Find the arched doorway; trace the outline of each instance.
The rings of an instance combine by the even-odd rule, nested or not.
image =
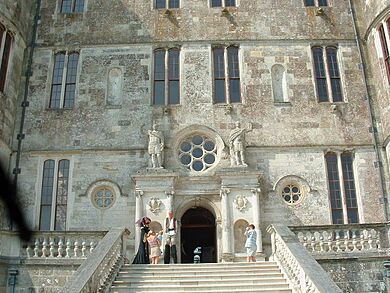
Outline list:
[[[181,218],[181,263],[193,263],[194,251],[197,247],[201,247],[202,254],[201,255],[201,263],[212,263],[217,261],[216,229],[215,218],[213,214],[208,209],[201,207],[197,207],[188,209]]]

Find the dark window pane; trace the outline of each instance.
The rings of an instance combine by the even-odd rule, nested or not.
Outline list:
[[[329,74],[331,81],[332,93],[333,97],[333,101],[336,102],[342,101],[342,94],[340,77],[337,58],[337,50],[331,47],[326,49],[327,55],[328,68]]]
[[[165,82],[163,81],[155,81],[154,86],[154,95],[153,104],[156,105],[164,105],[165,103]]]
[[[328,178],[329,192],[332,214],[332,218],[333,224],[339,224],[343,223],[342,205],[340,185],[338,169],[337,164],[337,158],[336,154],[332,153],[328,153],[325,157],[326,161]]]
[[[73,107],[74,104],[76,83],[77,71],[78,62],[79,56],[77,53],[74,53],[69,55],[68,59],[67,70],[67,74],[65,90],[64,105],[65,108]]]
[[[222,5],[222,0],[211,0],[211,7],[221,7]]]
[[[340,79],[331,79],[331,84],[333,97],[333,101],[336,102],[341,102],[343,99],[341,87],[341,84]]]
[[[43,171],[41,193],[41,206],[40,215],[39,230],[50,230],[51,215],[52,201],[53,192],[54,172],[55,162],[52,160],[48,160],[44,162]]]
[[[155,8],[157,9],[166,8],[166,0],[156,0]]]
[[[327,0],[318,0],[318,5],[321,6],[327,6]]]
[[[344,187],[348,218],[355,222],[349,222],[352,223],[357,223],[358,219],[357,206],[357,201],[356,190],[354,181],[354,177],[352,159],[352,155],[349,153],[343,153],[341,156],[344,183]]]
[[[388,81],[390,81],[390,62],[388,46],[383,25],[380,25],[379,29],[379,33],[381,44],[383,56],[385,64],[386,71],[387,75]],[[390,24],[390,19],[385,23],[389,26]]]
[[[84,0],[75,0],[75,6],[74,11],[78,13],[80,13],[84,11]]]
[[[53,71],[52,85],[51,94],[50,104],[50,108],[60,108],[61,91],[63,72],[64,66],[65,54],[61,53],[55,55],[55,59]]]
[[[169,104],[179,104],[180,102],[180,94],[179,85],[179,81],[173,80],[174,81],[169,81]]]
[[[214,66],[214,78],[225,78],[224,56],[224,50],[221,48],[217,48],[213,50]]]
[[[71,13],[72,11],[72,0],[64,0],[62,1],[61,12],[64,13]]]
[[[240,89],[240,80],[238,79],[230,79],[229,84],[230,82],[230,102],[233,103],[237,102],[241,102]]]
[[[5,84],[9,61],[11,48],[12,44],[13,38],[10,32],[7,32],[5,37],[6,37],[4,45],[3,55],[1,60],[0,73],[0,91],[4,91]]]
[[[180,1],[178,0],[169,0],[169,8],[179,8],[179,5]]]
[[[240,77],[239,72],[238,52],[238,48],[234,47],[230,47],[227,49],[228,57],[228,58],[229,78],[238,78]]]
[[[315,4],[314,5],[314,0],[305,0],[305,6],[314,6]]]
[[[235,0],[225,0],[225,6],[235,6]]]
[[[348,223],[352,224],[355,223],[359,223],[358,213],[358,209],[356,208],[349,208],[351,209],[347,209],[348,221]]]
[[[60,160],[59,163],[57,178],[57,186],[56,203],[55,226],[55,230],[65,230],[66,222],[66,215],[67,201],[68,191],[69,169],[69,160]]]
[[[214,87],[215,103],[224,103],[226,102],[225,91],[225,80],[223,79],[221,80],[215,80]]]
[[[328,95],[325,70],[323,58],[323,52],[322,48],[316,47],[315,46],[312,50],[313,54],[314,66],[315,70],[316,84],[318,97],[320,102],[325,102],[329,100]]]

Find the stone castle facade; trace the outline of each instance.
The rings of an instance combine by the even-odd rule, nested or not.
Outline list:
[[[209,262],[238,261],[245,257],[242,233],[250,222],[255,224],[259,234],[257,247],[259,258],[267,258],[271,252],[270,238],[266,230],[272,223],[296,228],[297,236],[308,227],[361,227],[370,231],[379,225],[384,230],[388,221],[390,106],[390,0],[347,1],[213,0],[142,1],[64,0],[19,1],[0,0],[0,56],[4,85],[0,89],[0,154],[2,166],[16,178],[22,208],[33,231],[105,231],[119,227],[129,227],[131,234],[126,255],[131,258],[139,240],[134,221],[145,215],[151,218],[153,230],[161,230],[168,210],[174,211],[179,224],[179,261],[189,262],[194,243],[207,249]],[[384,249],[379,253],[361,253],[358,264],[351,263],[346,255],[321,256],[316,258],[345,292],[386,292],[384,260],[388,254]],[[0,267],[0,291],[7,286],[8,270],[14,264],[24,278],[19,288],[40,288],[44,282],[29,266],[18,263],[19,253],[10,252],[14,237],[4,236],[4,260]],[[154,123],[163,140],[163,147],[156,151],[161,157],[161,165],[153,163],[149,139]],[[2,216],[0,221],[2,230],[10,230],[9,218]],[[239,146],[234,144],[233,129],[241,130]],[[72,271],[76,263],[62,271]]]

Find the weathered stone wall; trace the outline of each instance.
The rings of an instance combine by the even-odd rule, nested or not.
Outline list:
[[[384,268],[382,259],[370,259],[358,258],[356,259],[344,259],[320,260],[319,262],[324,269],[328,272],[339,287],[346,293],[353,293],[357,292],[362,293],[374,292],[383,293],[387,292],[386,277],[385,268]]]

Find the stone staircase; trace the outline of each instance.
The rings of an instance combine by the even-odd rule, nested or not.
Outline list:
[[[110,293],[129,293],[133,292],[146,293],[155,293],[168,292],[172,293],[189,292],[195,293],[216,292],[239,292],[288,293],[293,293],[276,262],[263,261],[262,262],[252,263],[185,264],[155,265],[135,265],[125,264],[121,269],[112,285]]]

